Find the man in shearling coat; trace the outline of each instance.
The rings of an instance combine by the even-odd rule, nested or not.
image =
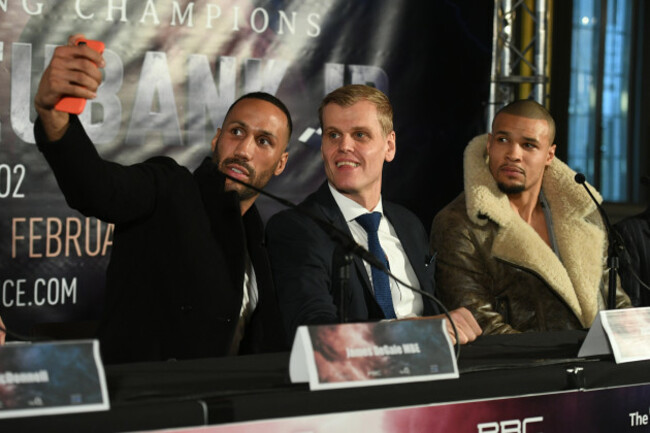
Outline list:
[[[605,307],[608,276],[606,265],[607,240],[601,219],[594,204],[582,186],[574,181],[575,172],[555,157],[555,124],[549,112],[533,100],[514,101],[503,109],[493,118],[492,133],[474,138],[466,148],[464,158],[465,187],[463,192],[437,215],[432,226],[431,247],[437,254],[436,280],[442,301],[450,308],[466,307],[473,313],[486,334],[587,328],[591,325],[598,311]],[[618,286],[616,301],[618,307],[630,306],[629,299]]]

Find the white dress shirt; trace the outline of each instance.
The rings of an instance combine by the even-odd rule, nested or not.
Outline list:
[[[247,251],[245,253],[245,269],[243,287],[243,291],[242,304],[240,310],[238,322],[229,351],[229,355],[237,355],[239,351],[239,347],[252,314],[255,309],[258,302],[258,290],[254,267]]]
[[[378,235],[381,246],[387,257],[391,273],[414,288],[421,289],[420,284],[393,226],[383,214],[382,198],[371,212],[380,212],[382,215],[378,229]],[[354,219],[363,214],[370,212],[364,207],[340,193],[328,182],[331,193],[340,209],[356,242],[368,250],[367,231]],[[423,312],[423,304],[421,295],[400,284],[390,277],[390,287],[394,310],[398,319],[409,317],[421,316]],[[368,263],[364,262],[367,274],[372,284],[371,267]]]

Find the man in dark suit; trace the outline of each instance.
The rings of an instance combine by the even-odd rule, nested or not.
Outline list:
[[[395,135],[392,124],[392,108],[386,95],[374,88],[362,85],[350,85],[338,89],[326,96],[319,109],[323,137],[321,149],[327,180],[319,189],[300,204],[302,209],[330,223],[354,237],[357,243],[371,250],[375,249],[379,259],[386,259],[391,271],[401,280],[431,295],[434,291],[432,260],[429,256],[427,235],[417,217],[402,207],[382,200],[381,191],[383,163],[393,160],[395,153]],[[280,305],[288,335],[291,339],[300,325],[336,323],[340,321],[341,285],[346,283],[347,291],[345,305],[347,320],[351,322],[372,320],[412,318],[440,314],[439,308],[429,298],[413,291],[354,257],[351,264],[347,281],[342,281],[340,270],[346,253],[313,220],[293,209],[274,215],[267,225],[267,242]],[[458,309],[451,314],[460,332],[461,342],[471,341],[482,332],[467,309]]]
[[[34,103],[39,117],[34,125],[37,143],[51,167],[69,205],[83,213],[115,224],[112,253],[107,273],[105,309],[99,335],[104,361],[110,363],[205,357],[285,349],[285,343],[263,238],[263,224],[254,205],[257,193],[225,178],[223,172],[259,188],[284,170],[288,155],[286,151],[292,128],[290,115],[281,101],[265,92],[245,95],[232,105],[212,141],[212,158],[206,158],[194,174],[168,157],[157,157],[128,167],[104,160],[98,154],[77,117],[55,109],[55,104],[65,95],[92,99],[101,81],[102,56],[85,46],[75,46],[78,35],[70,38],[68,46],[58,47],[41,80]]]

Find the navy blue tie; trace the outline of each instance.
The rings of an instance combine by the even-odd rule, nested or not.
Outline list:
[[[396,318],[391,295],[390,288],[389,278],[383,271],[373,266],[371,268],[372,280],[375,297],[384,314],[386,319],[392,319]],[[388,263],[384,252],[380,244],[377,231],[382,214],[379,211],[358,216],[355,220],[366,230],[368,237],[368,249],[374,255],[388,268]]]

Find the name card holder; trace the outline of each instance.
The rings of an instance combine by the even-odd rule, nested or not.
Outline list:
[[[84,412],[109,410],[109,402],[104,371],[99,352],[99,344],[97,340],[79,340],[73,341],[38,343],[9,343],[0,347],[0,419],[5,418]]]
[[[623,363],[650,359],[650,307],[600,311],[589,331],[586,338],[581,347],[578,356],[589,356],[609,354],[613,353],[616,363]]]
[[[290,378],[293,383],[308,382],[311,390],[369,386],[420,381],[449,379],[458,377],[458,370],[451,340],[446,328],[446,319],[419,319],[411,320],[384,321],[371,323],[354,323],[334,325],[301,326],[296,333],[290,359]]]

